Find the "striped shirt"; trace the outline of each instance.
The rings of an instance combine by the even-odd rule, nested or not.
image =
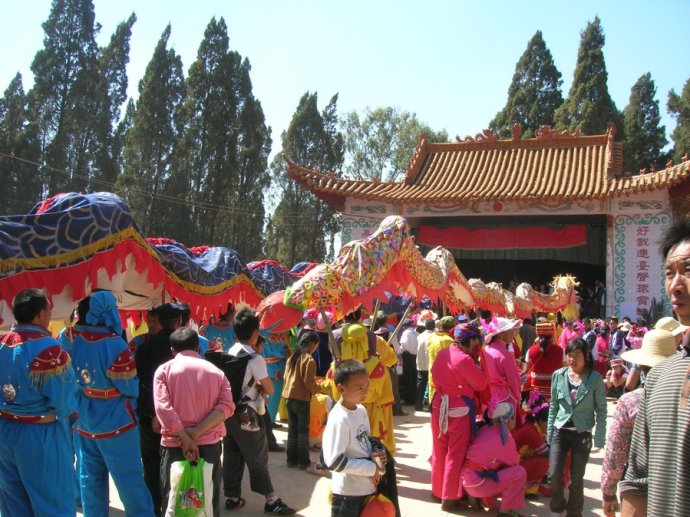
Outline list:
[[[690,508],[690,403],[684,408],[680,407],[681,391],[690,373],[690,334],[686,334],[684,341],[684,350],[654,367],[647,378],[644,396],[641,400],[633,432],[627,471],[624,480],[619,484],[621,493],[647,496],[648,506],[647,514],[651,516],[674,516],[687,515]]]

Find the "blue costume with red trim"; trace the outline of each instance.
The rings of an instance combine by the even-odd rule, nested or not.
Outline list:
[[[274,387],[274,394],[270,396],[266,408],[271,417],[271,421],[275,422],[280,402],[284,382],[283,377],[286,364],[286,353],[285,334],[270,334],[266,332],[261,332],[261,334],[266,340],[261,354],[264,358],[266,363],[267,371]]]
[[[96,517],[107,517],[109,512],[108,473],[112,476],[128,516],[153,516],[153,505],[150,493],[144,483],[143,470],[140,454],[140,441],[135,414],[135,409],[139,386],[133,353],[120,335],[105,326],[81,326],[74,341],[72,351],[74,369],[81,389],[77,394],[79,446],[81,455],[80,475],[84,514]]]
[[[211,350],[221,350],[227,353],[230,348],[235,344],[235,337],[234,328],[232,322],[219,321],[218,323],[212,325],[210,324],[203,327],[199,332],[200,336],[204,336],[208,339]]]
[[[0,338],[0,383],[2,387],[2,400],[0,404],[0,513],[5,517],[59,516],[74,515],[76,510],[74,497],[67,495],[72,493],[74,472],[68,420],[71,402],[76,386],[69,355],[50,334],[47,329],[34,325],[18,324]]]

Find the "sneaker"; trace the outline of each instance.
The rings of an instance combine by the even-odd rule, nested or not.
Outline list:
[[[523,515],[516,512],[517,511],[512,510],[510,511],[504,512],[500,511],[497,513],[497,517],[523,517]]]
[[[273,503],[271,505],[267,502],[264,507],[264,513],[270,515],[292,515],[296,513],[296,510],[290,507],[286,504],[279,498]]]
[[[245,500],[242,498],[232,499],[234,498],[226,498],[225,505],[226,509],[233,511],[242,508],[245,504]]]

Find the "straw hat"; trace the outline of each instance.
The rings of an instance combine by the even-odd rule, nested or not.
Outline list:
[[[628,332],[633,329],[632,328],[631,324],[627,322],[623,322],[618,325],[617,328],[620,329],[625,332]]]
[[[624,352],[621,356],[623,360],[633,363],[653,367],[669,357],[675,355],[677,350],[674,336],[668,331],[661,329],[653,329],[648,332],[644,336],[641,348]]]
[[[522,325],[522,320],[518,319],[513,320],[506,318],[500,317],[496,317],[496,324],[495,328],[489,331],[486,336],[486,341],[489,342],[491,338],[503,332],[515,329],[519,329]]]
[[[673,336],[677,336],[685,332],[689,327],[681,324],[675,319],[671,317],[663,317],[657,321],[654,327],[656,329],[662,329],[670,332]]]

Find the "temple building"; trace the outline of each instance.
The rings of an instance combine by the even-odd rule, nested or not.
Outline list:
[[[598,279],[604,282],[606,314],[652,318],[661,313],[670,315],[670,306],[664,291],[659,243],[662,233],[676,217],[690,213],[690,160],[675,166],[670,162],[664,170],[633,174],[623,171],[623,144],[614,140],[615,128],[602,135],[584,136],[542,127],[533,139],[522,139],[520,127],[515,125],[512,139],[500,140],[490,131],[450,143],[430,143],[422,136],[402,181],[388,182],[340,178],[333,173],[311,170],[287,160],[291,177],[342,214],[342,242],[363,238],[375,231],[380,221],[388,215],[402,215],[408,220],[423,252],[440,245],[450,250],[465,277],[500,282],[507,288],[513,282],[528,282],[536,288],[549,282],[555,274],[573,273],[581,283],[584,296]]]

